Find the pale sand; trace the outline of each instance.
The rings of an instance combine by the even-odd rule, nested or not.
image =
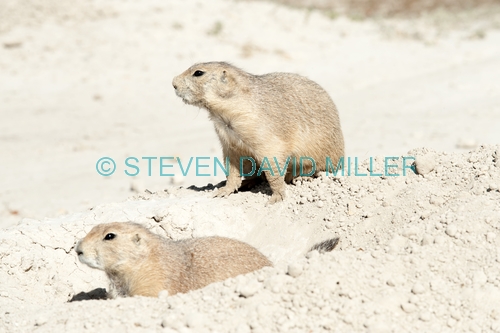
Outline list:
[[[424,20],[351,21],[343,16],[332,20],[319,13],[287,8],[269,3],[244,3],[224,1],[171,3],[147,0],[137,4],[116,0],[105,4],[78,0],[68,7],[49,0],[41,1],[37,10],[11,0],[0,3],[0,228],[0,331],[121,331],[125,325],[139,331],[323,331],[500,331],[500,239],[500,130],[500,37],[498,16],[455,27],[445,14],[438,28]],[[127,156],[179,156],[185,161],[194,156],[221,156],[217,137],[204,111],[183,104],[172,89],[171,79],[196,61],[225,60],[256,74],[277,71],[296,72],[319,82],[331,95],[339,108],[348,155],[369,163],[369,156],[419,156],[422,168],[435,165],[426,177],[411,174],[405,177],[341,177],[339,182],[325,178],[287,188],[289,196],[283,204],[264,208],[269,192],[267,186],[224,199],[211,199],[212,194],[177,188],[171,184],[203,186],[224,179],[223,175],[197,178],[193,171],[186,177],[160,177],[157,161],[153,165],[153,176],[147,177],[147,163],[141,162],[141,174],[135,178],[125,176],[123,161]],[[143,223],[173,239],[214,234],[246,240],[271,258],[278,267],[213,285],[197,292],[159,299],[129,299],[66,303],[77,294],[108,286],[103,273],[78,264],[71,247],[96,223],[131,220]],[[311,244],[333,236],[341,236],[341,246],[331,255],[302,257]],[[94,163],[102,156],[111,156],[119,163],[117,173],[108,179],[97,174]],[[303,273],[294,279],[285,274],[288,265]]]

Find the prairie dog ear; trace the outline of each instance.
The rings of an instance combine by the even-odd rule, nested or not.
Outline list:
[[[139,234],[135,234],[133,237],[133,241],[137,244],[135,245],[139,245],[140,244],[141,238]]]
[[[229,98],[233,96],[235,92],[234,93],[235,87],[235,78],[229,73],[225,70],[224,69],[220,77],[220,81],[222,84],[218,86],[218,95],[223,98]]]
[[[220,81],[224,83],[227,83],[229,80],[229,78],[226,70],[223,70],[222,74],[220,78]]]

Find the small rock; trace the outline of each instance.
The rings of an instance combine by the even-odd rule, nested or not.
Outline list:
[[[301,264],[295,263],[291,263],[293,264],[288,265],[288,275],[292,276],[293,277],[297,277],[301,275],[303,271],[303,267]]]
[[[434,170],[435,166],[436,166],[435,157],[433,154],[425,154],[427,155],[420,156],[416,158],[415,163],[415,167],[418,174],[423,175],[427,174]]]
[[[424,210],[421,214],[421,219],[426,219],[433,213],[429,210]]]
[[[448,225],[445,232],[448,236],[453,237],[455,237],[457,233],[458,230],[456,226],[452,224],[453,225]]]
[[[41,315],[37,317],[35,321],[35,325],[37,326],[41,326],[47,323],[48,320],[46,316],[42,315]]]
[[[167,319],[163,319],[161,322],[161,326],[164,328],[169,327],[169,321]]]
[[[410,303],[403,303],[401,306],[404,312],[409,313],[411,313],[415,311],[416,310],[416,306],[414,304]]]
[[[251,297],[257,293],[260,287],[260,285],[258,282],[254,281],[253,282],[247,283],[241,286],[238,290],[241,296],[247,298]]]
[[[421,294],[425,292],[426,290],[426,288],[420,283],[415,283],[415,284],[412,288],[412,290],[411,290],[413,294]]]
[[[163,220],[164,216],[161,216],[157,214],[158,215],[153,216],[153,219],[154,221],[159,223],[160,222]]]

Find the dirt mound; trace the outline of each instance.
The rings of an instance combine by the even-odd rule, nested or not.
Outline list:
[[[89,211],[46,221],[24,220],[20,225],[5,230],[0,237],[0,331],[28,331],[36,328],[40,331],[81,331],[94,328],[119,330],[134,326],[137,330],[258,332],[341,331],[500,331],[498,303],[500,296],[500,145],[482,147],[467,153],[444,153],[421,148],[392,160],[377,158],[360,161],[352,176],[325,176],[288,187],[288,197],[282,204],[264,207],[270,190],[266,185],[222,199],[211,198],[212,190],[208,188],[178,188],[163,192],[140,195],[127,202],[96,207]],[[93,225],[112,221],[134,221],[143,223],[156,232],[174,239],[216,234],[241,239],[257,247],[274,261],[276,266],[208,286],[204,289],[169,297],[101,300],[107,284],[104,274],[78,263],[73,250],[75,244]],[[341,237],[340,245],[334,252],[321,255],[315,251],[305,254],[310,245],[334,235]],[[414,156],[417,175],[411,168],[402,176],[403,156],[411,166]]]

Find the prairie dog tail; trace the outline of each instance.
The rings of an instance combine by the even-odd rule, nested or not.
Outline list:
[[[309,251],[317,250],[319,253],[323,253],[330,252],[338,245],[339,239],[338,237],[330,239],[329,239],[316,244],[312,247]]]

